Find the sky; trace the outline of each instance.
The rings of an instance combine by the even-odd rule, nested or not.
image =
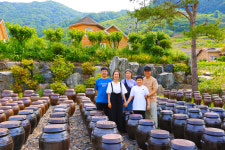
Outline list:
[[[61,3],[75,10],[82,12],[94,12],[111,11],[129,10],[133,10],[138,7],[137,3],[133,3],[129,1],[131,0],[52,0]],[[0,0],[0,2],[6,1],[9,2],[26,2],[26,3],[34,1],[38,1],[42,2],[47,0]]]

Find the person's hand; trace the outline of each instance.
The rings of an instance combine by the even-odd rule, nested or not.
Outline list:
[[[151,110],[150,109],[150,105],[147,106],[147,111]]]
[[[127,107],[128,106],[127,101],[125,104],[124,102],[124,107]]]
[[[108,108],[112,109],[111,108],[111,103],[108,103]]]

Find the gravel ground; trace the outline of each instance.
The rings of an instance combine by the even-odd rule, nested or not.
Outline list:
[[[88,133],[86,128],[81,118],[80,110],[79,109],[78,105],[76,105],[76,110],[73,116],[71,117],[70,118],[70,150],[92,150],[92,145],[89,139]],[[38,145],[39,139],[40,135],[41,137],[43,127],[48,123],[48,119],[50,115],[50,114],[53,110],[55,108],[51,106],[45,114],[41,119],[38,125],[35,129],[34,131],[29,137],[24,146],[23,144],[22,150],[38,150],[39,148],[39,143]],[[140,150],[137,146],[136,142],[137,141],[128,139],[128,135],[126,134],[121,135],[124,137],[124,144],[126,145],[127,149],[128,150]]]

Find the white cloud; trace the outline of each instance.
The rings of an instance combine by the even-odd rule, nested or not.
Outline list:
[[[136,5],[136,7],[138,6],[129,1],[131,0],[53,0],[55,1],[63,4],[69,7],[74,9],[75,10],[83,12],[95,12],[108,11],[112,11],[129,10],[133,10],[133,9]],[[45,0],[0,0],[0,2],[4,1],[13,2],[22,2],[43,1],[47,1]]]

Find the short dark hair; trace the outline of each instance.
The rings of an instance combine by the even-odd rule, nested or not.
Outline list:
[[[114,75],[114,73],[117,72],[119,73],[119,78],[120,76],[120,72],[117,70],[116,69],[113,73],[113,77]]]
[[[108,71],[108,68],[104,66],[104,67],[101,68],[101,71],[104,70]]]
[[[146,70],[151,71],[151,67],[147,66],[145,66],[144,71],[148,71]]]
[[[140,75],[139,74],[136,78],[136,81],[138,79],[142,79],[143,81],[143,77]]]

